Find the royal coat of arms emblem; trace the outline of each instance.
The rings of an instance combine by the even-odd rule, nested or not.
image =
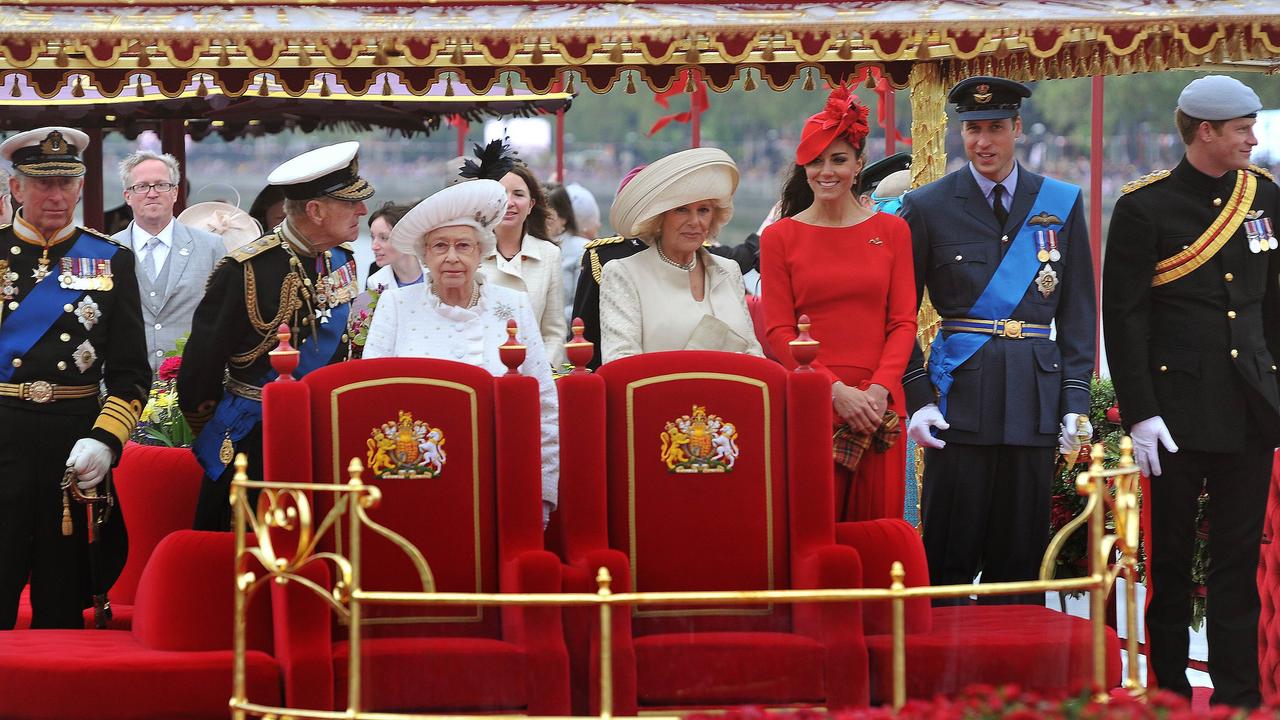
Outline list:
[[[661,434],[661,458],[671,473],[724,473],[732,470],[740,451],[736,442],[738,434],[733,423],[727,422],[717,415],[706,413],[706,407],[694,404],[690,415],[685,415],[667,423]]]
[[[376,479],[429,479],[439,476],[447,459],[444,447],[445,439],[442,429],[431,427],[428,422],[414,419],[412,413],[401,411],[397,420],[389,421],[371,431],[371,436],[368,440],[367,466]]]

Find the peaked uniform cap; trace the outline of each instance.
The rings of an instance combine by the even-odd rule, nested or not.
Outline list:
[[[975,76],[961,81],[954,86],[948,95],[948,102],[955,104],[956,113],[962,121],[992,120],[1018,117],[1022,100],[1031,96],[1032,92],[1026,85],[1005,78],[985,76]]]
[[[666,156],[644,167],[620,189],[610,210],[610,222],[615,232],[625,237],[634,237],[642,223],[671,209],[702,200],[715,200],[731,206],[733,195],[738,185],[739,175],[736,165],[728,154],[718,148],[694,148]]]
[[[358,174],[358,159],[359,143],[354,140],[314,149],[297,156],[280,165],[271,172],[267,179],[268,184],[281,187],[287,199],[304,200],[326,197],[353,202],[362,201],[374,195],[374,187]]]
[[[12,162],[15,171],[31,177],[82,177],[86,171],[81,155],[90,143],[88,135],[79,130],[61,126],[50,126],[19,133],[0,143],[0,158]]]

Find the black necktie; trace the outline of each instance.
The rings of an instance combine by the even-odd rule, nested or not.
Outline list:
[[[1004,195],[1005,191],[1003,185],[997,183],[993,190],[993,202],[992,207],[999,226],[1003,230],[1008,218],[1008,212],[1004,204]]]

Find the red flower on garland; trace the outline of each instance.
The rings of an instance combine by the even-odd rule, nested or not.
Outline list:
[[[1121,424],[1121,415],[1118,405],[1114,405],[1106,410],[1106,417],[1107,421],[1117,425]]]
[[[178,375],[182,360],[182,356],[172,356],[163,361],[157,371],[158,378],[163,381],[176,380]]]

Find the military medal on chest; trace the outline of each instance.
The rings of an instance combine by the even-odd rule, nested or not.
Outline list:
[[[1035,279],[1035,283],[1037,288],[1043,297],[1048,298],[1055,290],[1059,282],[1058,276],[1056,272],[1047,262],[1040,270]]]
[[[1052,229],[1036,230],[1034,236],[1037,248],[1037,260],[1042,263],[1053,262],[1059,262],[1061,259],[1061,254],[1058,246],[1057,231]]]
[[[0,259],[0,293],[5,301],[14,299],[18,295],[19,291],[16,283],[19,278],[19,274],[11,269],[8,259]]]
[[[1250,252],[1255,254],[1277,249],[1278,243],[1275,236],[1271,218],[1263,217],[1264,211],[1259,210],[1249,212],[1243,225],[1245,229],[1248,245]]]
[[[63,288],[81,290],[91,290],[108,291],[112,289],[114,284],[110,261],[105,259],[74,257],[64,257],[60,262],[59,283]]]

